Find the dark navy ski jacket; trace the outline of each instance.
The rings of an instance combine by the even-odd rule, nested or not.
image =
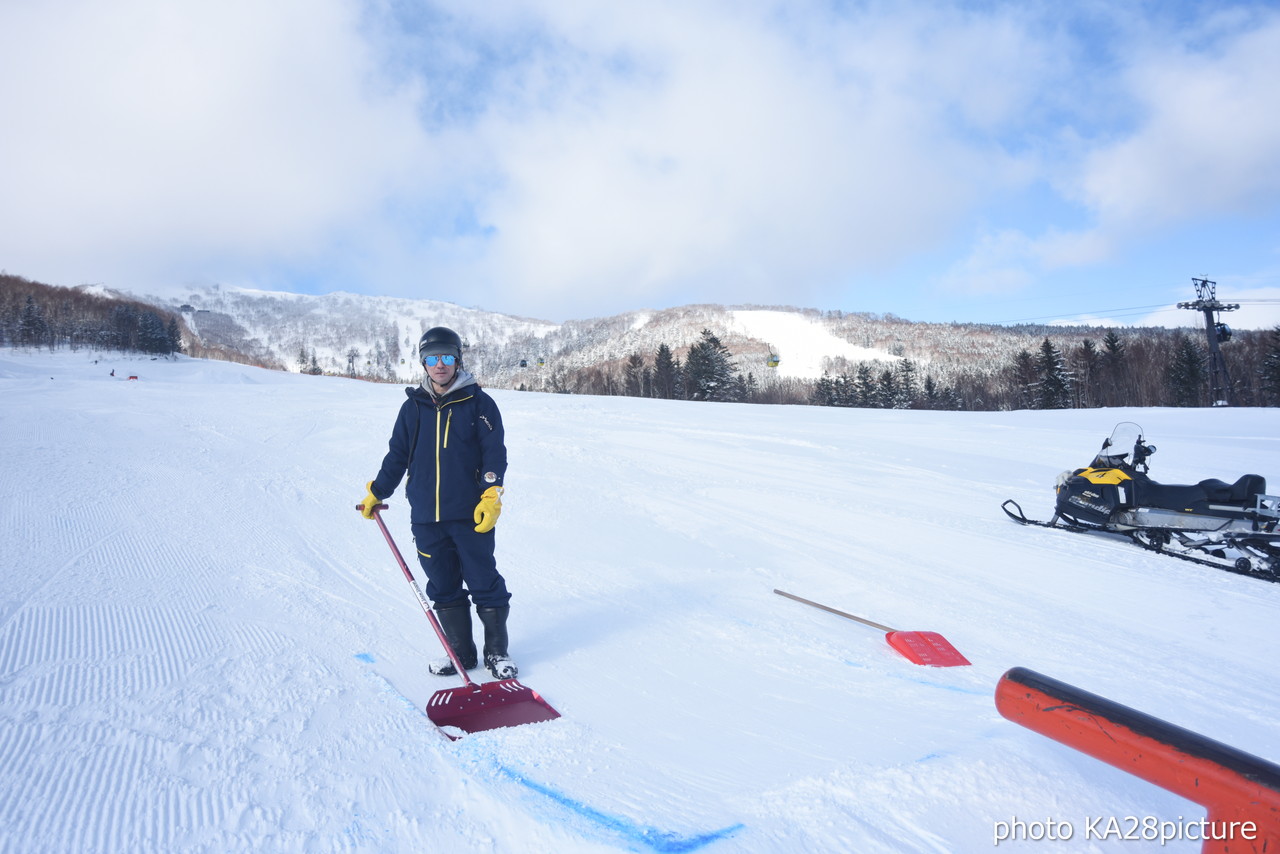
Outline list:
[[[490,486],[502,486],[507,464],[503,425],[496,402],[463,370],[449,393],[437,400],[424,387],[406,388],[407,398],[399,412],[380,471],[371,486],[380,501],[392,496],[407,471],[406,496],[410,502],[412,524],[422,524],[450,520],[471,520],[481,493]],[[487,473],[492,473],[494,480],[484,480]]]

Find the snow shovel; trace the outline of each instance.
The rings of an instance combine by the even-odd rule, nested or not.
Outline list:
[[[550,720],[561,716],[537,692],[512,679],[477,684],[471,680],[456,653],[450,645],[436,616],[422,590],[415,580],[380,515],[386,505],[381,504],[374,507],[373,514],[402,571],[412,587],[437,636],[463,682],[463,687],[443,689],[432,695],[425,710],[428,717],[450,740],[456,740],[465,734]]]
[[[829,612],[886,632],[886,641],[897,651],[909,660],[918,665],[941,667],[972,665],[965,657],[938,633],[925,631],[901,631],[880,624],[774,588],[774,593]]]

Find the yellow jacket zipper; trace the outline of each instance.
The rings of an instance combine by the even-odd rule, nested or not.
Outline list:
[[[452,408],[446,414],[442,408],[437,407],[435,454],[435,522],[441,521],[441,478],[442,472],[441,451],[447,448],[452,415]],[[441,419],[444,414],[444,421],[442,426]],[[449,401],[453,403],[462,401]],[[468,397],[461,400],[471,399]]]

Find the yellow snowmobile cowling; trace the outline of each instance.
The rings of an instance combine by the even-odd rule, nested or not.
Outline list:
[[[1103,469],[1087,468],[1079,472],[1078,476],[1083,477],[1092,483],[1102,485],[1117,485],[1133,478],[1129,474],[1119,468],[1107,468]]]

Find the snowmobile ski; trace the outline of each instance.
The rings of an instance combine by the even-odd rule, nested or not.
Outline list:
[[[1261,475],[1245,474],[1232,483],[1210,478],[1191,485],[1165,485],[1149,478],[1147,460],[1156,449],[1145,441],[1141,427],[1131,422],[1119,423],[1089,467],[1064,472],[1058,478],[1054,516],[1048,521],[1029,518],[1012,498],[1000,505],[1008,517],[1021,524],[1082,532],[1095,531],[1124,535],[1143,548],[1194,563],[1271,581],[1280,581],[1280,496],[1266,494],[1266,481]]]
[[[1242,558],[1229,562],[1166,549],[1160,544],[1149,544],[1140,537],[1131,534],[1130,539],[1142,548],[1192,563],[1264,580],[1280,583],[1280,577],[1275,573],[1255,568],[1252,561],[1245,562]],[[1091,533],[1108,532],[1102,527],[1087,527],[1061,521],[1032,519],[1025,516],[1017,502],[1009,499],[1000,506],[1009,517],[1020,524],[1054,529],[1074,533]]]

